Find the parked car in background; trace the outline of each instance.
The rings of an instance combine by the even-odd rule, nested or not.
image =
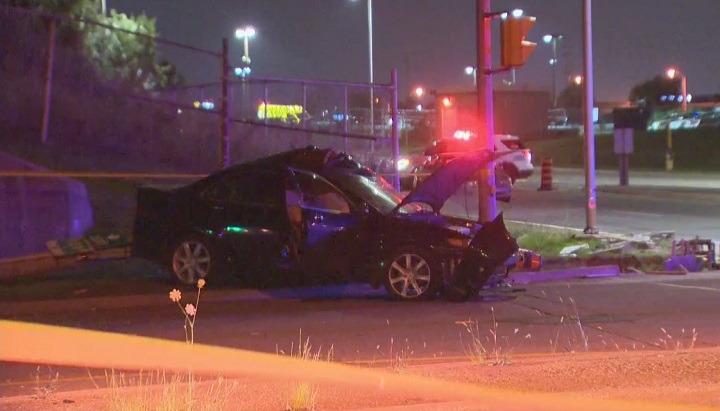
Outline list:
[[[667,130],[669,128],[672,130],[697,128],[700,124],[703,116],[700,112],[680,113],[674,112],[676,113],[668,113],[661,117],[657,118],[649,123],[648,130],[653,131]]]
[[[442,154],[431,156],[420,154],[409,156],[401,156],[398,165],[401,191],[408,191],[413,189],[426,178],[440,168],[440,166],[457,157],[457,153],[446,154]],[[512,179],[503,169],[497,168],[495,172],[496,200],[504,202],[510,202],[512,197],[513,182]],[[382,176],[390,182],[394,176],[393,162],[391,158],[383,158],[372,163],[370,167],[373,171]],[[465,184],[477,185],[477,178],[472,178]]]
[[[450,155],[438,155],[432,157],[423,165],[412,170],[410,175],[401,180],[401,188],[404,190],[411,190],[447,162],[452,160],[457,157]],[[495,175],[496,199],[503,202],[510,202],[512,197],[513,182],[510,176],[500,168],[496,168]],[[477,178],[473,178],[465,184],[477,185]]]
[[[569,116],[567,110],[563,108],[554,108],[548,110],[547,118],[548,122],[548,128],[552,128],[561,127],[567,126],[569,122]]]
[[[720,127],[720,111],[709,111],[701,116],[699,121],[698,126],[703,128]]]
[[[494,139],[495,149],[495,166],[509,176],[514,184],[517,179],[522,179],[530,177],[534,170],[531,151],[522,141],[518,136],[497,134]],[[442,155],[450,157],[470,152],[477,149],[477,139],[474,133],[459,130],[454,134],[454,138],[437,140],[429,147],[425,150],[425,154],[433,156],[438,155]]]
[[[477,153],[448,162],[403,198],[387,181],[349,156],[326,149],[307,147],[278,154],[225,169],[186,186],[166,191],[148,187],[138,189],[132,255],[156,262],[170,270],[179,281],[190,284],[201,278],[220,280],[223,276],[235,275],[254,286],[312,284],[330,282],[365,281],[377,288],[383,284],[392,297],[402,300],[421,300],[433,298],[440,291],[456,299],[472,295],[485,285],[491,276],[505,275],[515,266],[539,266],[539,256],[520,248],[506,229],[501,215],[485,224],[439,214],[447,199],[489,160],[488,154]]]

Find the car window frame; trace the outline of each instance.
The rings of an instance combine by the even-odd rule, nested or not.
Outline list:
[[[281,181],[277,174],[269,170],[257,171],[253,170],[240,173],[237,173],[225,176],[213,182],[202,190],[200,196],[203,200],[224,204],[255,206],[277,209],[281,207],[279,189],[276,189],[277,193],[270,196],[270,202],[266,202],[252,201],[240,199],[223,199],[209,196],[209,192],[221,185],[226,183],[230,180],[242,178],[247,178],[256,181],[256,184],[267,181],[267,177],[271,176],[271,180],[278,188]]]
[[[352,215],[357,214],[358,207],[340,188],[321,175],[311,171],[290,167],[286,178],[290,178],[294,179],[293,183],[300,189],[301,195],[301,208],[314,211],[329,213],[336,215]],[[348,207],[348,212],[345,212],[332,209],[316,207],[308,204],[304,201],[305,193],[299,181],[295,180],[295,173],[301,174],[318,179],[318,180],[327,185],[347,203]]]

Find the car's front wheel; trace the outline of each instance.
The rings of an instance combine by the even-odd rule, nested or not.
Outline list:
[[[513,185],[516,183],[519,173],[517,169],[513,164],[507,163],[503,163],[497,167],[507,174],[510,178],[511,182]]]
[[[207,240],[199,236],[188,236],[176,242],[171,249],[170,269],[177,279],[184,284],[194,284],[200,279],[204,279],[214,272],[216,263],[214,254],[210,245]]]
[[[426,300],[434,298],[438,291],[441,281],[441,270],[430,252],[416,247],[402,247],[392,254],[388,260],[385,282],[386,289],[394,299],[403,300]]]

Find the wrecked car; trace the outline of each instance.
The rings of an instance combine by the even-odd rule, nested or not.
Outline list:
[[[401,300],[424,300],[433,298],[441,291],[455,299],[471,296],[484,286],[493,274],[504,273],[518,265],[529,265],[528,253],[519,249],[516,241],[507,231],[501,215],[487,224],[441,215],[439,211],[448,198],[490,159],[488,155],[477,154],[458,158],[444,165],[403,198],[387,181],[345,154],[314,146],[285,152],[227,168],[185,186],[169,190],[144,187],[138,189],[132,252],[134,256],[157,262],[167,268],[182,283],[190,284],[201,278],[219,279],[234,275],[248,285],[262,287],[347,282],[366,282],[377,288],[384,286],[392,297]]]

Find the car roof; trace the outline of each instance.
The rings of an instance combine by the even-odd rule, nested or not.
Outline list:
[[[266,170],[267,171],[280,171],[291,167],[308,171],[318,172],[332,159],[336,159],[339,155],[331,149],[321,149],[314,146],[306,146],[308,147],[290,150],[253,160],[233,165],[215,172],[180,189],[191,189],[204,186],[229,176],[250,172]]]

